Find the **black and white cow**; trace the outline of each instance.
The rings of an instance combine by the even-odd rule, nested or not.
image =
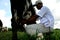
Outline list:
[[[11,6],[12,17],[11,22],[12,29],[12,33],[13,37],[12,35],[12,40],[17,40],[17,29],[20,29],[21,31],[25,31],[24,26],[23,28],[23,24],[21,24],[22,19],[26,19],[30,18],[30,16],[35,15],[35,11],[32,5],[32,4],[31,0],[10,0]],[[28,23],[27,23],[25,24],[30,24]],[[28,14],[29,16],[27,16]],[[35,23],[35,22],[34,21],[34,23]]]

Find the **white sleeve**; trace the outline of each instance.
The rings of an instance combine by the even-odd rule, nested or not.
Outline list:
[[[41,17],[43,17],[46,13],[48,11],[46,7],[42,7],[38,13],[37,15]]]

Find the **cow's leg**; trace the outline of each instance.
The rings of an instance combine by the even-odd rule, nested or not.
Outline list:
[[[1,31],[1,26],[0,28],[0,33]]]
[[[17,24],[18,28],[18,30],[19,28],[21,32],[25,32],[24,24],[21,23],[22,19],[21,16],[18,20],[18,26]]]
[[[17,24],[14,19],[14,18],[11,19],[12,31],[12,40],[17,40]]]

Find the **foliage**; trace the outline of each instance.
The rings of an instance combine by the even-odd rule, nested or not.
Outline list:
[[[12,31],[12,28],[8,28],[8,31]]]

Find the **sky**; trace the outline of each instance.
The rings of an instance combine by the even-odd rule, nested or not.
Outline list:
[[[10,5],[10,1],[8,0],[0,0],[0,20],[2,20],[3,26],[4,27],[11,27],[11,16]]]
[[[10,0],[0,0],[0,19],[1,19],[3,23],[3,27],[7,27],[6,26],[9,28],[11,28],[11,16],[12,18],[10,5]],[[44,6],[47,6],[51,11],[53,15],[55,20],[54,24],[54,28],[59,28],[60,30],[60,25],[59,27],[60,23],[60,0],[42,0]],[[35,1],[37,0],[31,0],[33,5],[34,3],[35,5]],[[36,10],[36,12],[37,12],[37,11]]]

